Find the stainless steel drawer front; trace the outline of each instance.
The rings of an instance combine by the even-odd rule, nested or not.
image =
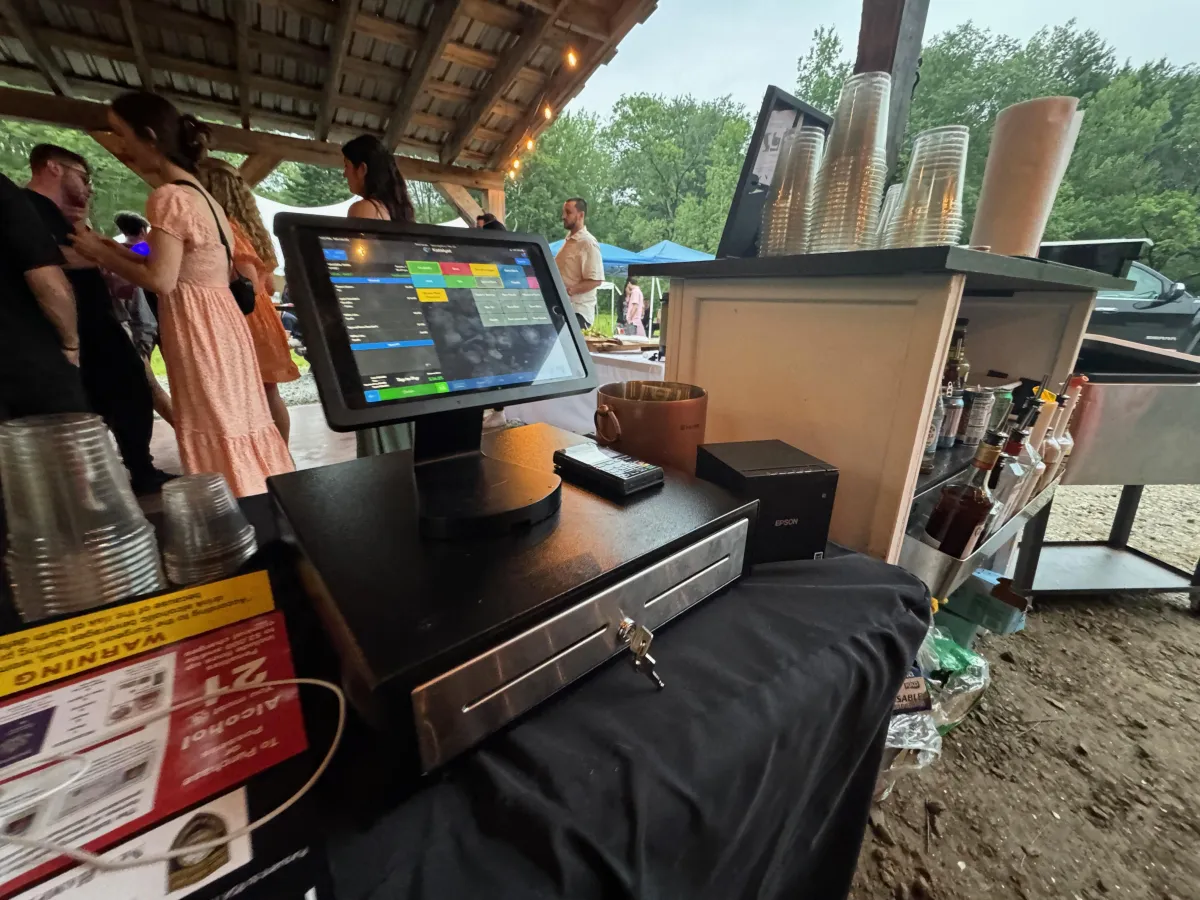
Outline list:
[[[413,710],[423,768],[426,772],[455,756],[626,647],[617,630],[625,615],[653,629],[735,579],[742,569],[749,520],[743,519],[443,674],[412,690]],[[631,684],[638,683],[631,671]]]

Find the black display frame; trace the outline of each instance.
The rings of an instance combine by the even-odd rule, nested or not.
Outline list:
[[[340,433],[409,421],[420,417],[465,410],[483,409],[568,396],[594,390],[598,385],[596,370],[546,239],[536,234],[457,228],[388,221],[290,213],[277,214],[273,228],[283,250],[289,295],[299,319],[322,406],[329,426]],[[499,247],[520,246],[528,252],[553,319],[566,324],[584,372],[583,376],[539,385],[497,386],[383,402],[359,408],[348,397],[363,390],[344,328],[336,296],[328,277],[319,243],[320,236],[348,236],[385,239],[445,240],[462,246]]]
[[[774,85],[769,85],[766,91],[754,131],[748,146],[736,189],[733,196],[716,255],[720,258],[734,257],[745,258],[756,256],[761,227],[762,211],[770,185],[762,185],[752,173],[772,114],[779,110],[791,110],[795,112],[793,127],[798,124],[819,126],[828,134],[832,124],[831,117]]]

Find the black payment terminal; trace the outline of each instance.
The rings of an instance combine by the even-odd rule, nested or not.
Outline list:
[[[660,484],[664,481],[663,468],[634,458],[612,449],[589,442],[558,450],[553,455],[554,462],[560,475],[565,479],[604,495],[623,497]]]

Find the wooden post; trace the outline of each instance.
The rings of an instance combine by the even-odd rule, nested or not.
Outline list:
[[[466,221],[468,227],[475,227],[476,218],[483,214],[483,210],[464,186],[443,182],[431,182],[435,188],[447,202],[451,204],[462,218]]]
[[[506,218],[506,195],[503,185],[497,188],[490,188],[486,191],[485,198],[487,210],[493,215],[503,224]]]
[[[894,172],[907,125],[913,92],[915,88],[923,34],[930,0],[864,0],[855,72],[882,71],[891,73],[892,83],[887,144],[887,161],[890,172]]]
[[[254,187],[265,178],[283,161],[283,157],[277,154],[263,153],[256,153],[248,156],[239,167],[239,171],[243,179],[250,187]]]

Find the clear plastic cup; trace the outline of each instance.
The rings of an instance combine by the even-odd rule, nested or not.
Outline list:
[[[824,146],[825,135],[822,129],[810,126],[801,126],[790,131],[785,135],[767,203],[764,207],[763,225],[760,234],[760,256],[794,255],[806,252],[809,239],[813,194]]]
[[[172,582],[183,585],[218,579],[235,573],[257,548],[254,528],[247,521],[222,474],[206,473],[176,478],[163,487],[164,537],[163,556],[168,576]]]
[[[52,615],[82,611],[96,606],[165,587],[155,534],[134,496],[111,435],[100,417],[81,413],[23,418],[0,425],[0,475],[9,530],[6,562],[18,610],[26,622]]]
[[[897,209],[886,229],[884,243],[886,247],[925,246],[955,244],[961,239],[963,225],[962,196],[969,142],[969,130],[964,126],[945,126],[920,133],[914,141],[912,158]]]

